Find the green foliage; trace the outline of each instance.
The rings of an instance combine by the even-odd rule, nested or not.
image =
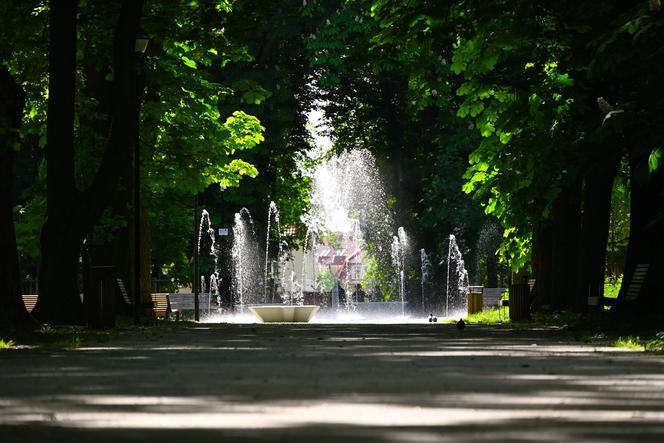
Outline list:
[[[8,349],[14,346],[15,346],[15,342],[13,340],[9,340],[5,341],[4,339],[0,339],[0,349]]]
[[[630,234],[631,205],[630,190],[629,165],[624,160],[614,182],[611,197],[611,211],[609,225],[607,244],[606,269],[606,274],[609,279],[614,282],[621,280],[624,270],[624,266]]]
[[[65,350],[71,350],[76,349],[87,343],[96,342],[105,342],[117,337],[123,333],[119,329],[106,330],[93,330],[83,327],[76,326],[70,327],[60,326],[56,327],[45,325],[38,329],[33,331],[13,332],[11,340],[0,340],[0,349],[3,349],[3,342],[7,347],[18,346],[25,346],[39,348]]]
[[[259,170],[245,155],[265,139],[265,128],[256,117],[236,106],[230,109],[221,106],[224,98],[237,94],[250,103],[262,103],[271,93],[254,82],[228,80],[223,72],[231,62],[252,60],[244,45],[230,40],[223,32],[228,23],[232,2],[209,0],[184,3],[159,1],[147,2],[141,22],[150,39],[147,51],[138,64],[139,83],[143,88],[143,101],[140,118],[141,172],[142,195],[152,217],[159,218],[164,215],[160,208],[168,208],[172,213],[167,218],[179,222],[167,224],[175,237],[190,238],[191,220],[184,222],[180,214],[186,214],[193,196],[215,183],[225,187],[238,186],[243,178],[257,177]],[[88,188],[95,177],[106,147],[111,106],[110,93],[114,75],[112,70],[113,38],[121,1],[79,3],[77,47],[75,148],[76,184],[80,191]],[[43,148],[45,143],[46,109],[48,94],[48,42],[47,35],[48,7],[29,2],[8,2],[0,20],[0,60],[22,84],[27,94],[26,110],[21,135],[24,151]],[[24,273],[34,277],[39,257],[39,234],[44,220],[45,204],[44,168],[40,167],[37,174],[25,177],[15,214],[21,263]],[[109,207],[87,240],[94,244],[108,243],[124,230],[128,219],[128,204],[116,201],[129,196],[129,166],[121,172],[125,178],[118,191],[119,199],[108,197]],[[174,249],[158,242],[171,236],[159,231],[154,249],[160,254],[158,258],[174,279],[181,280],[187,274],[185,270],[187,242],[172,241],[182,249],[176,253]]]
[[[641,340],[638,336],[627,336],[625,337],[620,337],[613,342],[613,345],[617,347],[625,348],[633,350],[645,350],[645,347]]]
[[[470,156],[463,190],[481,202],[487,215],[497,218],[505,228],[506,236],[500,250],[502,259],[516,269],[529,261],[531,232],[550,218],[551,204],[561,190],[570,184],[580,182],[594,163],[620,147],[614,140],[620,140],[627,124],[639,129],[636,138],[642,139],[643,127],[627,105],[612,115],[598,113],[597,81],[601,78],[604,93],[620,97],[620,106],[630,100],[643,104],[651,112],[661,108],[661,94],[646,91],[657,83],[645,84],[642,77],[655,78],[657,49],[653,44],[661,35],[661,14],[647,14],[645,2],[635,7],[618,2],[606,2],[601,5],[580,4],[543,6],[534,2],[500,0],[492,2],[471,1],[437,5],[421,0],[400,3],[383,0],[374,0],[371,9],[380,24],[380,30],[374,41],[379,45],[397,47],[411,59],[402,69],[409,77],[410,91],[419,96],[412,103],[425,103],[433,90],[449,92],[446,100],[438,99],[476,130],[481,139]],[[645,137],[656,147],[661,143],[661,133],[654,121],[645,123],[658,135]],[[650,171],[655,170],[660,161],[660,148],[652,151],[649,160]],[[423,73],[423,58],[428,60],[428,69]],[[425,56],[431,48],[438,57]],[[631,88],[623,87],[627,75]]]
[[[614,299],[618,297],[619,292],[622,282],[622,275],[613,278],[609,278],[605,281],[604,288],[604,294],[603,294],[605,298],[612,298]]]
[[[645,351],[657,354],[664,354],[664,339],[660,338],[655,338],[657,339],[648,340],[644,343],[644,347]]]
[[[321,269],[316,274],[316,287],[317,291],[324,292],[329,292],[333,290],[334,284],[334,277],[331,271],[327,269]]]
[[[418,249],[424,246],[440,260],[447,252],[447,240],[452,232],[459,236],[465,253],[474,242],[485,219],[477,204],[461,192],[462,176],[466,167],[467,157],[479,137],[449,109],[455,98],[448,61],[454,39],[446,32],[437,32],[434,39],[431,32],[444,26],[438,13],[446,8],[415,2],[404,3],[355,0],[334,2],[308,2],[303,9],[304,17],[311,22],[313,29],[305,40],[316,84],[316,92],[328,117],[336,151],[365,147],[374,154],[388,184],[387,206],[396,216],[396,226],[403,225]],[[382,280],[386,281],[391,268],[389,255],[377,249],[372,252],[386,275]],[[369,239],[369,243],[382,244],[389,242],[386,238]]]
[[[236,93],[221,96],[220,110],[241,109],[259,118],[264,130],[265,140],[259,145],[243,154],[243,159],[256,166],[259,174],[249,185],[225,190],[219,203],[223,208],[222,223],[232,223],[232,213],[246,206],[254,215],[256,232],[265,230],[265,215],[270,202],[274,200],[280,210],[282,227],[297,228],[294,235],[286,240],[293,246],[301,242],[305,231],[299,218],[308,207],[308,195],[309,179],[303,176],[297,166],[310,146],[310,136],[306,129],[306,113],[312,105],[311,79],[302,36],[307,32],[308,24],[300,18],[301,2],[285,2],[274,0],[265,0],[258,9],[255,3],[248,0],[239,0],[234,3],[229,22],[224,25],[224,36],[235,45],[245,48],[244,56],[229,61],[225,66],[224,79],[228,81]]]
[[[367,268],[366,272],[362,278],[361,283],[362,287],[367,288],[377,287],[382,295],[384,301],[392,301],[397,295],[394,273],[392,269],[381,265],[378,259],[370,256],[367,260]]]
[[[649,157],[648,162],[649,169],[651,173],[657,171],[659,167],[662,156],[662,150],[659,148],[655,148],[651,153]]]
[[[469,315],[466,319],[467,323],[485,324],[508,323],[510,322],[509,315],[506,308],[491,308],[489,309],[485,309],[480,312]]]
[[[320,239],[323,243],[328,245],[333,249],[339,249],[340,247],[340,243],[337,237],[337,233],[333,232],[325,232],[320,234]]]

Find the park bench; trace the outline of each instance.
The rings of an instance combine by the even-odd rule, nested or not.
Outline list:
[[[31,295],[22,295],[23,302],[28,312],[32,312],[37,302],[38,296],[39,295],[33,294]]]
[[[181,312],[188,311],[194,311],[195,307],[194,294],[190,293],[169,293],[169,300],[172,307],[177,309]],[[209,293],[201,293],[199,296],[199,306],[200,312],[206,312],[213,306],[209,303],[213,301]]]
[[[482,289],[483,295],[484,306],[495,307],[500,307],[503,294],[507,290],[504,288],[486,288],[486,287]]]
[[[633,271],[629,285],[623,298],[624,301],[633,301],[637,299],[641,291],[641,288],[646,278],[649,268],[649,264],[636,264],[634,271]]]
[[[132,306],[133,304],[127,293],[124,283],[121,278],[116,278],[116,281],[124,302],[127,305]]]
[[[169,298],[169,293],[154,293],[150,295],[152,296],[153,307],[156,317],[159,318],[169,319],[173,315],[175,315],[177,321],[180,319],[180,313],[179,309],[172,308]]]
[[[177,309],[181,312],[186,311],[194,311],[194,301],[192,293],[173,293],[169,295],[169,300],[172,307]]]
[[[154,314],[158,318],[163,318],[167,319],[171,317],[171,315],[175,315],[176,319],[180,320],[180,310],[172,306],[169,295],[168,293],[153,293],[151,296]],[[116,281],[124,302],[127,306],[133,306],[133,303],[126,290],[124,283],[121,278],[116,278]]]

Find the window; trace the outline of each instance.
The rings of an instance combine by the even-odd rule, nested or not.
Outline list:
[[[362,267],[361,263],[356,263],[358,264],[353,264],[351,268],[351,280],[356,281],[360,281],[362,276]]]

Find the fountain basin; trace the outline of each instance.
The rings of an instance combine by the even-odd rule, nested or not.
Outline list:
[[[309,322],[314,315],[319,310],[320,306],[316,305],[290,306],[292,305],[265,305],[263,306],[251,306],[248,308],[254,316],[264,323],[285,322]]]

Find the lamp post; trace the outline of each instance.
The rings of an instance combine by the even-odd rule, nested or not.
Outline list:
[[[134,324],[138,325],[140,321],[141,311],[141,286],[140,282],[141,274],[141,246],[140,191],[140,143],[139,139],[140,131],[140,116],[141,94],[140,75],[139,66],[142,56],[146,51],[149,39],[144,35],[138,35],[135,40],[135,52],[136,56],[135,65],[135,110],[136,114],[135,119],[136,128],[135,132],[134,171],[134,310]]]

